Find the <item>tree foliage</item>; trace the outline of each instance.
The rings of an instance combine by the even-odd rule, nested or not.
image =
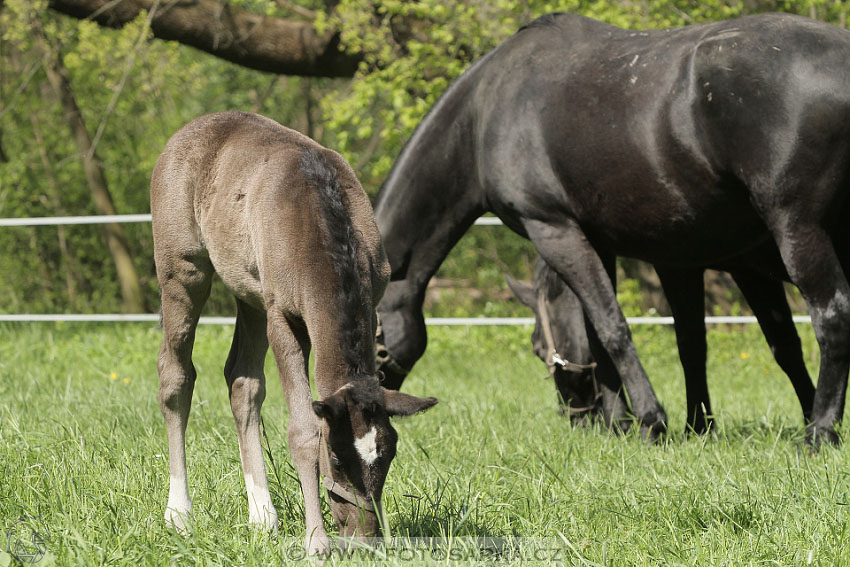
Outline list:
[[[328,124],[337,134],[336,147],[352,160],[364,159],[364,150],[369,147],[369,167],[361,171],[375,185],[386,176],[401,146],[447,86],[474,61],[516,32],[520,26],[543,14],[558,11],[577,13],[628,29],[666,28],[737,17],[758,12],[781,11],[807,15],[844,25],[848,8],[839,0],[524,0],[423,0],[415,2],[404,0],[382,0],[365,3],[359,0],[341,0],[331,13],[323,13],[316,23],[317,27],[340,29],[342,48],[363,57],[353,81],[325,98],[322,107]],[[374,135],[380,141],[369,143]]]
[[[61,50],[75,94],[89,130],[93,136],[119,213],[149,212],[149,178],[156,159],[171,134],[194,117],[207,112],[235,108],[258,111],[303,130],[301,80],[260,73],[204,55],[173,42],[153,41],[145,12],[119,30],[105,29],[94,22],[57,16],[45,9],[46,1],[6,0],[0,14],[0,64],[3,70],[0,76],[0,137],[9,161],[0,165],[0,217],[23,217],[97,214],[88,190],[80,159],[58,101],[47,82],[41,54],[30,31],[38,23],[53,49]],[[99,226],[0,228],[0,312],[120,312],[120,289]],[[150,306],[158,304],[149,224],[125,225]],[[232,302],[222,294],[213,310],[230,310]]]
[[[783,11],[803,14],[844,25],[848,8],[839,0],[515,0],[345,0],[296,4],[291,0],[234,0],[212,6],[210,20],[195,20],[192,25],[221,26],[229,21],[291,23],[310,37],[333,39],[333,60],[349,62],[351,78],[303,78],[270,74],[234,64],[215,40],[206,49],[218,58],[181,44],[180,34],[168,36],[161,30],[179,28],[174,4],[149,0],[0,0],[0,217],[95,214],[79,156],[58,101],[46,79],[43,57],[32,31],[37,23],[50,49],[59,50],[120,213],[148,212],[149,174],[168,137],[184,123],[203,113],[233,108],[258,111],[299,130],[342,152],[352,162],[368,192],[374,196],[410,133],[448,85],[474,61],[534,18],[550,11],[571,11],[627,28],[653,28],[685,25],[764,11]],[[0,312],[108,312],[120,309],[119,286],[99,227],[80,227],[0,228]],[[528,278],[535,254],[529,245],[505,229],[474,228],[447,260],[437,277],[470,280],[470,286],[500,290],[502,271]],[[158,304],[149,225],[126,225],[137,269],[150,305]],[[490,309],[483,300],[443,302],[442,313]],[[232,302],[220,288],[214,295],[210,312],[232,312]],[[321,58],[314,59],[308,75],[321,75]],[[338,77],[340,67],[327,63],[327,76]],[[247,58],[252,45],[234,36]],[[120,18],[118,7],[136,10]],[[178,6],[215,5],[212,0]]]

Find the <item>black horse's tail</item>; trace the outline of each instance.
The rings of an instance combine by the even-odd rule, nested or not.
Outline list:
[[[301,153],[301,168],[307,182],[316,188],[319,193],[325,227],[326,250],[330,257],[337,280],[337,291],[339,303],[340,336],[340,348],[344,359],[351,367],[353,372],[359,373],[362,365],[361,360],[367,338],[362,331],[360,319],[363,295],[358,258],[358,239],[352,221],[346,196],[339,182],[337,169],[318,148],[304,148]]]

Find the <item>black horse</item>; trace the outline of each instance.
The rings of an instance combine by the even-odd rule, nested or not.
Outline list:
[[[640,258],[659,266],[693,269],[739,257],[772,240],[788,273],[807,302],[821,352],[819,380],[808,431],[811,441],[838,440],[834,430],[843,413],[850,359],[850,288],[845,271],[850,265],[850,236],[846,222],[850,169],[850,31],[793,15],[770,14],[668,30],[638,32],[619,29],[577,15],[555,14],[538,18],[476,63],[448,89],[419,126],[397,160],[376,201],[376,217],[394,274],[379,308],[387,347],[380,352],[389,386],[399,387],[403,375],[425,351],[426,337],[421,308],[426,284],[450,249],[479,215],[492,210],[515,232],[530,238],[539,252],[577,294],[601,342],[619,373],[642,428],[654,435],[666,428],[666,417],[639,361],[609,275],[616,255]]]
[[[582,422],[602,411],[606,424],[621,427],[624,404],[621,398],[604,395],[620,384],[620,379],[595,340],[592,327],[587,324],[579,299],[545,261],[538,259],[532,285],[527,285],[506,276],[509,286],[520,301],[533,310],[536,319],[531,341],[534,351],[547,366],[557,389],[561,412],[577,422]],[[706,433],[713,428],[713,414],[707,385],[706,366],[707,348],[704,319],[704,286],[702,269],[674,269],[658,267],[657,272],[671,308],[679,353],[685,376],[687,416],[686,432]],[[750,266],[732,267],[730,272],[757,318],[776,361],[788,376],[797,395],[806,424],[810,421],[815,390],[805,365],[800,341],[781,281]],[[759,254],[755,263],[769,255]]]

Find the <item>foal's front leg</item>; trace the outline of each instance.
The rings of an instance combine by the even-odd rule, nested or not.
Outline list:
[[[310,346],[306,329],[296,328],[280,313],[268,312],[268,338],[273,350],[290,415],[288,430],[289,447],[300,482],[304,499],[306,532],[305,547],[310,555],[330,552],[330,542],[323,524],[318,475],[319,421],[312,409],[313,398],[310,389],[307,368]]]

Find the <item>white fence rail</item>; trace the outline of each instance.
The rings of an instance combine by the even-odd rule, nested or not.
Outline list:
[[[0,227],[43,226],[72,225],[121,223],[133,223],[152,222],[151,214],[125,214],[123,215],[97,215],[83,216],[49,217],[7,218],[0,219]],[[495,226],[504,225],[500,218],[494,217],[479,217],[474,224],[480,226]]]
[[[83,225],[115,223],[134,223],[151,222],[151,214],[126,214],[124,215],[107,215],[52,217],[7,218],[0,219],[0,227]],[[159,322],[159,315],[155,314],[0,314],[0,322]],[[476,317],[474,318],[425,318],[425,324],[429,326],[457,326],[532,325],[534,318],[512,317],[508,318],[490,317]],[[705,318],[705,324],[755,324],[758,320],[752,316],[709,316]],[[673,317],[630,317],[626,319],[630,325],[673,325]],[[200,317],[200,324],[232,325],[236,322],[234,317]],[[499,226],[504,224],[498,217],[479,217],[474,224],[478,226]],[[811,323],[810,316],[793,316],[794,323]]]
[[[159,314],[0,314],[0,322],[141,322],[158,323],[160,319]],[[429,318],[425,317],[425,324],[429,326],[504,326],[513,325],[518,326],[534,324],[534,318],[508,317],[441,318],[437,317]],[[756,323],[757,319],[753,316],[708,316],[704,318],[706,324],[749,324]],[[631,325],[673,325],[673,317],[628,317],[627,322]],[[231,325],[235,323],[235,317],[200,317],[199,324]],[[810,316],[793,316],[794,323],[811,323]]]
[[[52,217],[6,218],[0,219],[0,227],[43,226],[68,225],[102,224],[115,223],[132,223],[151,222],[151,214],[129,214],[125,215],[104,215],[82,216]]]

